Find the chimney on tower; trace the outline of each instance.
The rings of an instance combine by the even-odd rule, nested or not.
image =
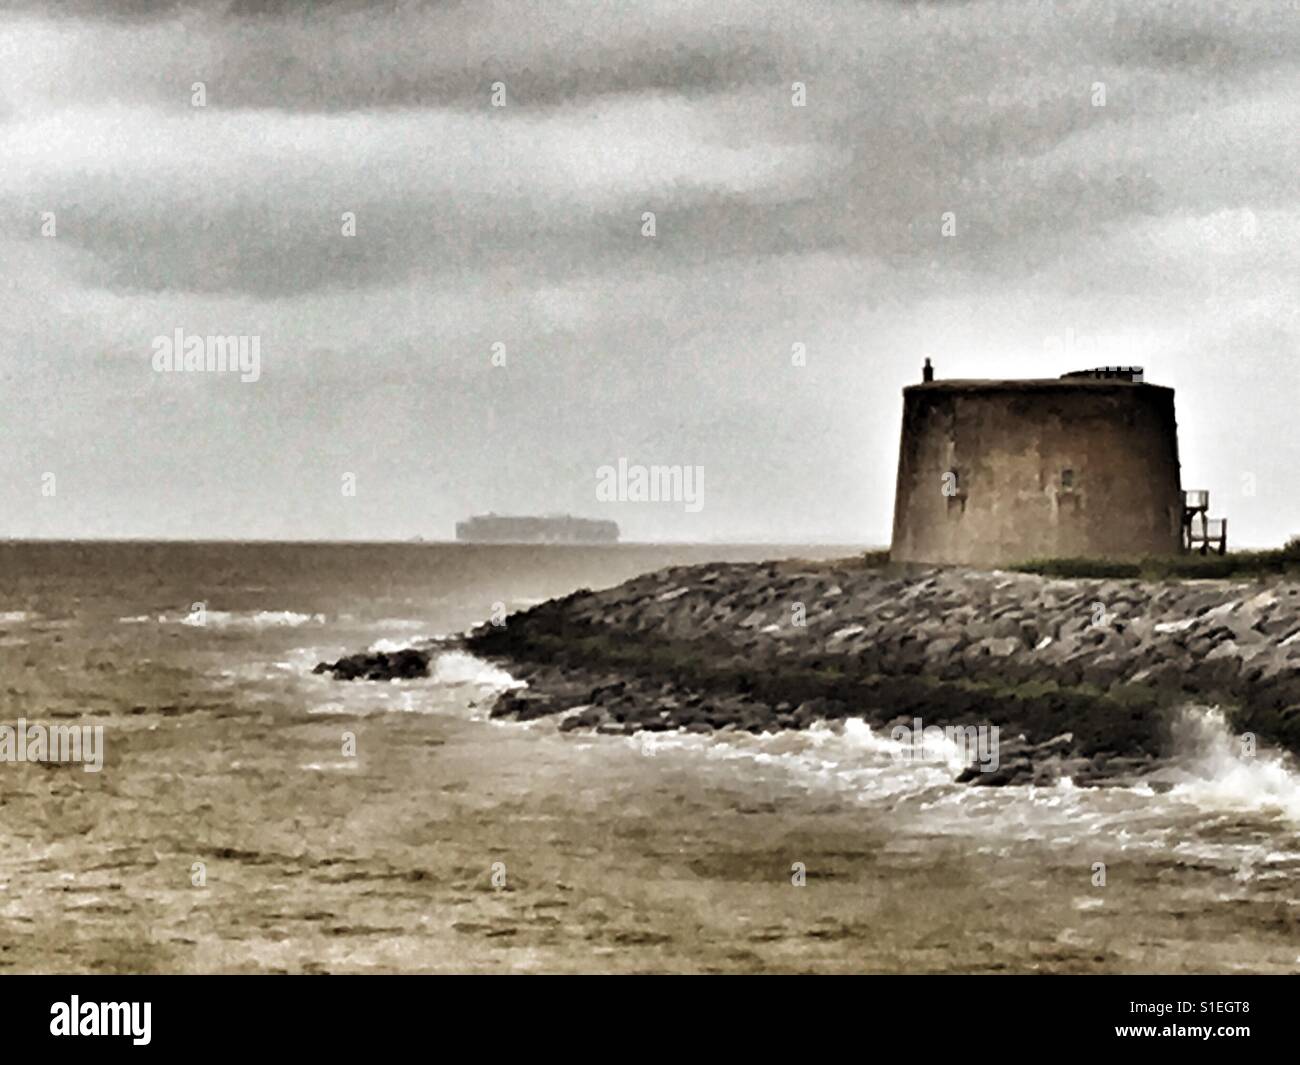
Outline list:
[[[934,370],[929,357],[926,357],[923,367],[923,382],[932,382],[934,379]]]

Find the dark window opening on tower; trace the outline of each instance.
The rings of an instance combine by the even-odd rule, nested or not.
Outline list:
[[[1064,490],[1071,490],[1074,486],[1074,470],[1066,468],[1062,471],[1061,478],[1061,485]]]

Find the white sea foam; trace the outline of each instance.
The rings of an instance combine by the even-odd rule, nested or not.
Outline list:
[[[1230,825],[1241,818],[1295,820],[1300,812],[1300,776],[1286,757],[1266,751],[1244,757],[1220,714],[1188,711],[1202,739],[1179,764],[1180,782],[1167,791],[1142,782],[1130,787],[1078,788],[1067,778],[1049,786],[982,787],[955,783],[961,753],[954,748],[945,759],[919,761],[902,757],[903,746],[859,719],[815,724],[811,728],[754,735],[739,731],[635,733],[622,740],[647,757],[696,758],[737,769],[748,779],[760,774],[860,805],[881,808],[922,833],[985,839],[994,850],[1034,843],[1070,846],[1094,837],[1121,851],[1183,854],[1236,870],[1239,876],[1261,879],[1294,875],[1300,855],[1288,848],[1259,851],[1254,837],[1240,838]],[[569,736],[565,741],[598,747],[612,738]],[[1201,829],[1215,824],[1228,829],[1219,839],[1201,837]]]
[[[328,681],[334,699],[311,708],[311,713],[443,713],[485,720],[493,695],[527,685],[491,663],[463,651],[434,649],[427,678],[415,678],[390,684],[359,681],[344,684]],[[310,649],[294,656],[296,671],[304,675],[311,673],[306,663],[336,657],[319,649]],[[410,648],[409,642],[381,641],[382,647],[372,647],[372,651],[395,651]],[[313,682],[327,679],[313,677]]]
[[[1078,788],[1068,778],[1048,787],[1026,785],[989,789],[953,783],[963,764],[960,747],[950,743],[932,760],[907,759],[905,745],[873,730],[864,720],[852,718],[840,723],[818,723],[806,730],[751,735],[743,732],[637,734],[632,738],[649,754],[676,748],[701,749],[709,759],[742,759],[782,767],[808,779],[837,787],[861,800],[915,793],[929,810],[962,807],[964,818],[982,808],[988,813],[1015,805],[1023,816],[1026,803],[1062,829],[1097,818],[1096,828],[1118,817],[1116,828],[1142,807],[1159,807],[1168,803],[1193,804],[1208,813],[1251,813],[1300,821],[1300,774],[1290,756],[1263,748],[1248,756],[1239,737],[1233,735],[1220,710],[1190,707],[1182,711],[1177,768],[1156,776],[1173,785],[1166,795],[1144,782],[1125,788]]]
[[[1300,778],[1293,760],[1278,752],[1262,749],[1249,753],[1240,738],[1231,733],[1222,711],[1216,708],[1188,707],[1182,711],[1175,736],[1181,752],[1187,759],[1179,768],[1185,776],[1173,788],[1171,796],[1193,802],[1201,806],[1223,810],[1279,812],[1289,820],[1300,822]]]
[[[239,614],[226,615],[229,624],[240,625],[251,623],[254,628],[289,626],[294,627],[309,624],[325,624],[327,619],[323,613],[306,614],[290,611],[259,611],[252,615],[251,619],[246,620],[246,616]]]
[[[24,611],[0,611],[0,624],[21,624],[32,620],[33,615]]]
[[[498,691],[503,691],[527,686],[522,682],[517,680],[504,670],[485,660],[461,651],[446,651],[436,655],[432,663],[431,675],[435,683],[450,686],[468,685]]]
[[[924,793],[929,789],[951,783],[953,774],[945,762],[915,762],[900,757],[904,746],[875,731],[862,719],[853,718],[837,723],[818,722],[805,730],[784,730],[753,735],[746,732],[726,731],[704,734],[678,732],[636,733],[626,739],[646,755],[689,750],[710,761],[745,762],[786,775],[810,787],[827,788],[857,801],[871,801],[903,795]]]
[[[367,649],[368,653],[386,653],[390,654],[409,649],[417,642],[433,641],[443,637],[436,635],[424,635],[415,640],[409,637],[401,638],[381,638],[371,643]]]
[[[260,629],[325,624],[328,618],[322,613],[309,614],[292,611],[225,611],[208,609],[203,611],[183,614],[138,615],[118,618],[120,624],[138,624],[155,623],[161,625],[182,625],[193,628],[236,629]]]

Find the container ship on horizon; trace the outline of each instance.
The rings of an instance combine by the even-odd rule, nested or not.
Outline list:
[[[606,544],[619,542],[619,527],[614,521],[579,518],[567,515],[547,516],[504,516],[489,513],[472,517],[455,525],[456,540],[460,542],[479,543],[556,544]]]

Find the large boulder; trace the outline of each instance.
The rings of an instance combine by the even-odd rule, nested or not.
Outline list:
[[[364,652],[343,657],[332,663],[320,662],[312,672],[316,674],[330,673],[338,680],[393,680],[418,678],[428,676],[429,653],[413,648],[407,648],[394,652]]]

